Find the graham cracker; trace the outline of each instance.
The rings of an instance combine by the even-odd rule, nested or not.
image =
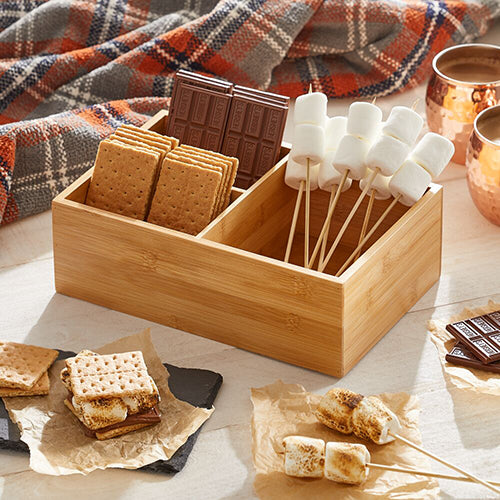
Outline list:
[[[35,384],[30,389],[26,389],[10,388],[0,387],[0,397],[9,397],[28,396],[49,395],[50,383],[48,372],[45,372]]]
[[[210,216],[212,221],[220,212],[219,210],[225,195],[226,184],[228,176],[228,165],[222,162],[213,160],[209,158],[205,158],[200,155],[181,151],[177,148],[169,153],[169,157],[177,160],[183,163],[192,164],[215,171],[220,172],[222,176],[218,191],[216,196],[216,200],[213,211]]]
[[[146,136],[137,134],[127,129],[123,130],[118,128],[113,135],[125,139],[137,141],[141,143],[143,147],[150,147],[155,148],[161,150],[165,154],[169,152],[172,148],[172,144],[154,140]]]
[[[95,356],[77,356],[66,360],[73,395],[76,401],[87,401],[104,398],[119,398],[130,396],[150,395],[155,392],[154,383],[149,375],[141,351]]]
[[[132,138],[135,136],[121,136],[116,134],[112,134],[112,135],[108,137],[108,140],[121,143],[149,151],[152,151],[159,154],[161,159],[163,158],[167,151],[167,148],[162,149],[162,148],[151,145],[144,142],[139,139]]]
[[[164,160],[147,220],[152,223],[194,235],[198,233],[210,223],[222,177],[221,172],[201,167],[194,164],[180,162],[167,155]]]
[[[179,145],[179,139],[174,137],[168,136],[149,130],[140,128],[133,125],[125,124],[118,128],[118,130],[128,130],[134,133],[134,134],[141,135],[156,141],[168,143],[170,144],[172,149]]]
[[[148,210],[159,166],[160,154],[144,148],[128,145],[112,140],[104,140],[100,144],[91,181],[87,195],[86,203],[91,206],[137,219],[144,220]]]
[[[31,389],[35,384],[49,368],[58,356],[58,351],[41,347],[10,342],[0,342],[0,387],[5,388],[14,388],[26,390]]]
[[[120,436],[152,425],[156,425],[158,422],[148,423],[135,424],[121,427],[102,432],[103,431],[95,431],[96,437],[99,440],[105,440]]]
[[[234,184],[236,177],[239,164],[239,159],[235,157],[229,157],[217,152],[213,152],[189,145],[184,144],[179,147],[180,149],[193,151],[201,154],[205,154],[209,153],[212,157],[220,159],[226,161],[230,161],[232,165],[228,181],[228,185],[225,198],[222,204],[221,208],[221,212],[226,209],[230,202],[231,190]]]

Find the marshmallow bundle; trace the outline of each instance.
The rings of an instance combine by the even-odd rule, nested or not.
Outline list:
[[[388,433],[398,433],[401,427],[397,416],[383,404],[381,400],[373,396],[365,398],[361,395],[345,389],[334,388],[327,392],[322,398],[316,410],[315,414],[318,420],[328,427],[345,434],[353,433],[359,437],[370,440],[377,444],[387,444],[395,439]]]
[[[374,169],[379,168],[382,175],[387,176],[392,176],[399,168],[407,157],[410,151],[423,126],[423,119],[419,114],[407,107],[397,106],[392,109],[387,121],[382,128],[381,134],[372,146],[366,157],[366,164],[368,168]]]
[[[290,476],[299,477],[319,478],[323,477],[336,482],[347,484],[360,484],[366,480],[368,475],[368,464],[370,460],[370,454],[364,445],[358,444],[335,442],[326,443],[321,439],[317,439],[301,436],[287,436],[282,443],[285,449],[285,473]]]
[[[327,98],[324,93],[314,92],[297,97],[295,102],[294,115],[295,126],[293,143],[285,173],[285,184],[295,189],[299,189],[301,183],[306,181],[306,167],[308,160],[310,167],[310,177],[311,191],[318,188],[318,178],[319,164],[323,159],[325,152],[325,131],[327,104]]]
[[[451,159],[454,153],[454,145],[449,139],[434,133],[427,133],[418,143],[407,159],[393,176],[389,183],[389,190],[394,197],[400,196],[399,201],[406,206],[410,206],[420,199],[431,182],[432,178],[437,177],[444,169]]]

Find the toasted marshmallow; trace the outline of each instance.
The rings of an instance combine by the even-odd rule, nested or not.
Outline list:
[[[389,432],[397,434],[401,430],[401,426],[397,417],[380,399],[375,396],[369,396],[360,401],[353,411],[352,418],[352,426],[354,434],[359,437],[369,440],[379,445],[391,442],[395,439]]]
[[[128,411],[127,406],[122,399],[118,398],[99,399],[87,401],[78,401],[73,396],[71,403],[81,418],[82,421],[88,429],[94,430],[124,421],[127,417]]]
[[[353,433],[352,420],[353,411],[364,397],[347,389],[333,388],[322,397],[315,413],[318,420],[328,427],[345,434],[349,434]]]
[[[368,467],[367,465],[370,461],[370,454],[367,448],[361,444],[357,444],[337,442],[328,442],[326,446],[324,474],[327,479],[341,483],[348,484],[361,484],[367,479],[368,473]]]
[[[284,460],[285,473],[290,476],[299,477],[314,477],[318,478],[323,477],[325,444],[323,440],[301,436],[289,436],[283,439],[283,445],[285,449],[285,462]]]

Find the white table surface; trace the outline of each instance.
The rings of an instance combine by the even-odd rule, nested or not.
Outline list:
[[[28,456],[22,453],[0,452],[0,490],[2,499],[39,498],[131,498],[227,499],[254,498],[250,422],[251,415],[250,388],[263,386],[278,379],[304,385],[307,390],[321,394],[336,384],[366,394],[404,391],[418,395],[422,409],[420,423],[424,444],[429,450],[486,478],[500,480],[500,412],[483,412],[482,405],[486,400],[500,409],[500,399],[480,397],[455,389],[444,378],[435,348],[426,331],[426,320],[450,316],[467,306],[484,305],[490,298],[500,303],[500,229],[483,218],[472,203],[466,184],[464,167],[450,165],[438,180],[444,187],[442,278],[342,380],[303,369],[55,293],[54,287],[50,211],[0,228],[0,338],[76,351],[98,346],[150,326],[156,347],[162,359],[178,366],[205,368],[222,373],[225,380],[215,403],[216,411],[204,427],[184,470],[175,476],[156,475],[142,472],[119,470],[97,471],[87,476],[50,477],[30,471]],[[441,481],[442,498],[493,498],[494,494],[479,485]],[[411,105],[417,96],[422,99],[419,108],[423,113],[425,88],[421,86],[408,92],[377,100],[386,115],[391,106],[398,104]],[[330,104],[330,115],[345,113],[350,101],[342,100]],[[500,45],[500,22],[482,40]],[[429,464],[434,471],[450,472],[434,462]],[[289,141],[291,128],[288,123],[286,137]]]

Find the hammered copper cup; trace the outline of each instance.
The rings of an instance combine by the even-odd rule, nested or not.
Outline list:
[[[483,216],[495,224],[500,225],[500,105],[496,105],[481,112],[474,121],[473,131],[470,138],[466,154],[467,176],[469,190],[476,206]]]
[[[452,47],[444,50],[435,56],[433,63],[433,74],[427,87],[426,102],[427,119],[430,130],[448,138],[455,144],[455,153],[452,160],[457,163],[465,164],[466,149],[476,116],[483,110],[500,102],[500,47],[486,44],[467,44]]]

